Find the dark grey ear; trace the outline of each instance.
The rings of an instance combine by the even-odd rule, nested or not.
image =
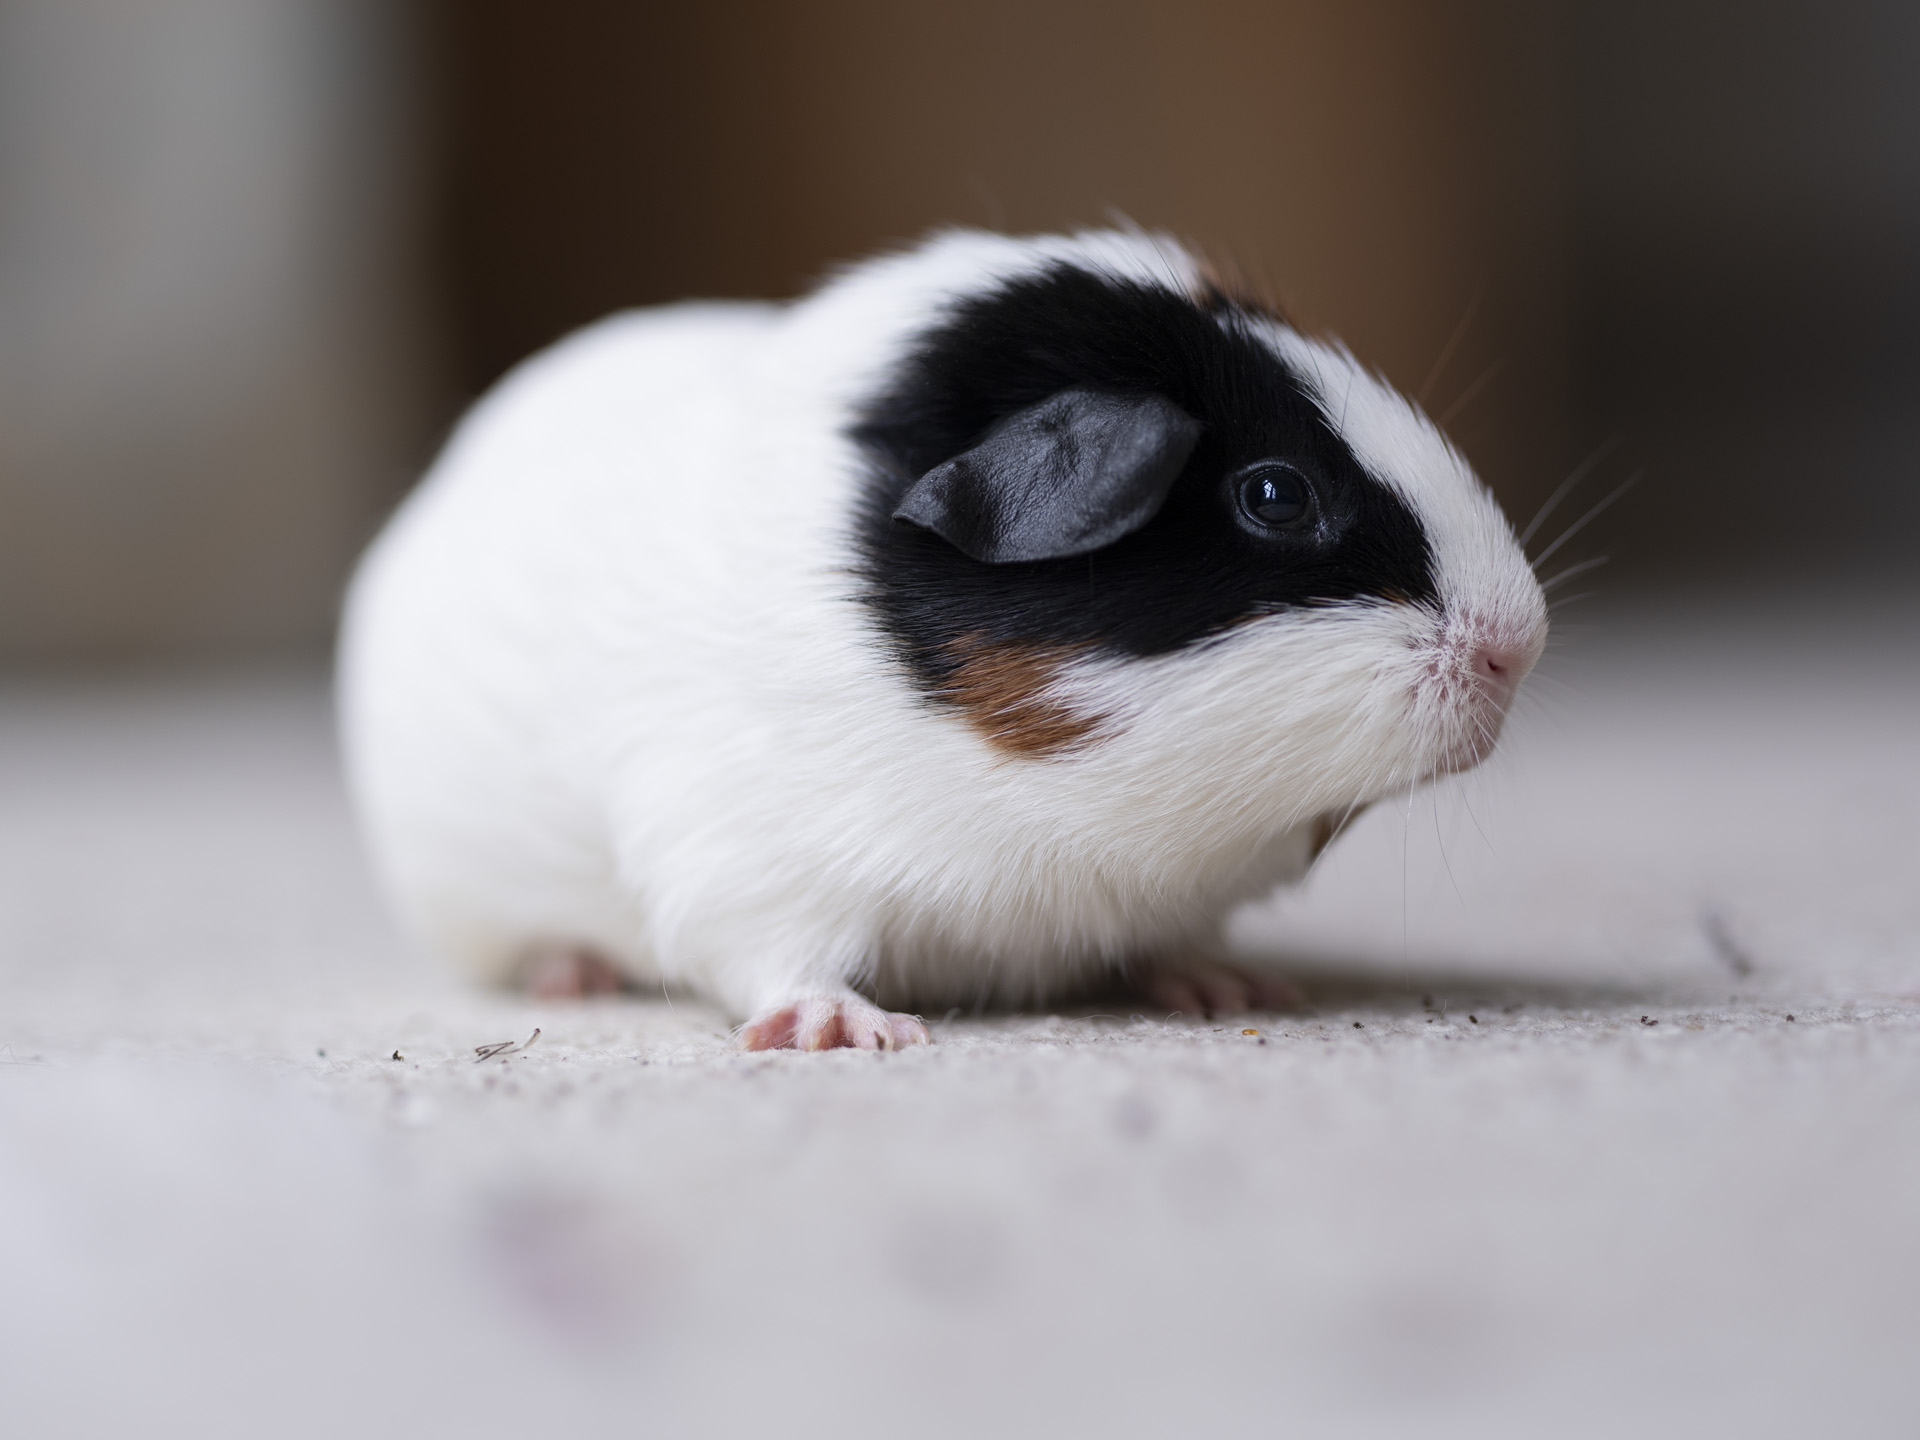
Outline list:
[[[977,446],[929,470],[906,493],[892,516],[935,532],[973,559],[994,563],[1042,560],[1090,553],[1138,529],[1156,514],[1198,440],[1201,424],[1158,394],[1119,396],[1067,389],[1002,420]]]

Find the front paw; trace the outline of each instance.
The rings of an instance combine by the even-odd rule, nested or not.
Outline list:
[[[1257,1011],[1269,1012],[1297,1009],[1305,1004],[1304,992],[1284,977],[1254,968],[1244,968],[1209,959],[1192,958],[1144,967],[1134,979],[1142,995],[1157,1007],[1167,1011],[1208,1017]]]
[[[837,1048],[892,1050],[931,1042],[927,1026],[916,1016],[883,1011],[855,994],[804,997],[764,1011],[738,1031],[742,1048],[751,1051],[788,1048],[810,1051]]]

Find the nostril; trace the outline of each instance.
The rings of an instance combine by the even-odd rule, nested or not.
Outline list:
[[[1473,668],[1478,675],[1501,686],[1508,686],[1514,683],[1517,665],[1515,657],[1504,649],[1483,645],[1476,650],[1473,659]]]

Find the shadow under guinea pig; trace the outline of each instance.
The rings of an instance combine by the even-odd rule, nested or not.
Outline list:
[[[1330,1013],[1365,1012],[1395,1016],[1537,1015],[1584,1016],[1700,1003],[1701,997],[1690,988],[1672,985],[1556,980],[1535,975],[1377,964],[1324,957],[1285,961],[1264,957],[1257,963],[1284,975],[1302,994],[1303,1004],[1279,1013],[1311,1018]],[[1144,1001],[1139,992],[1117,985],[1083,993],[1064,1004],[1048,1007],[1054,1013],[1078,1017],[1142,1013]],[[1010,1013],[985,1009],[965,1013]]]

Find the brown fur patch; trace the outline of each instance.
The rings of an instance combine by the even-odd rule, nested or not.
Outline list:
[[[947,647],[956,664],[939,697],[959,709],[966,722],[992,746],[1010,755],[1030,759],[1048,758],[1080,747],[1096,739],[1106,717],[1083,715],[1048,693],[1062,666],[1074,656],[1072,648],[993,643],[968,635]]]

